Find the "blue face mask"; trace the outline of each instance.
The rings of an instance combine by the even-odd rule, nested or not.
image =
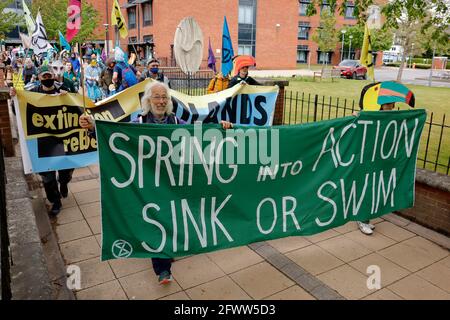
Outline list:
[[[150,68],[150,72],[154,74],[158,73],[159,69],[158,67],[153,67],[155,68]]]

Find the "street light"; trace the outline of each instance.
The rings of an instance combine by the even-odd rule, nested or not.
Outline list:
[[[346,29],[342,29],[344,30],[341,30],[342,36],[342,41],[341,56],[341,61],[343,60],[344,46],[345,37]]]
[[[350,40],[349,45],[349,50],[348,59],[350,59],[351,51],[351,42],[353,37],[351,34],[349,37]]]
[[[103,24],[105,28],[105,40],[106,46],[105,44],[106,53],[107,58],[109,56],[109,52],[108,41],[109,43],[108,30],[109,25],[110,24],[107,23]]]
[[[414,51],[414,43],[412,43],[410,55],[409,68],[413,67],[412,66],[412,59],[414,54],[413,49]]]

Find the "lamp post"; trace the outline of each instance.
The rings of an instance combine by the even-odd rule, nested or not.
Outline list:
[[[109,54],[109,47],[108,43],[109,41],[108,30],[109,24],[107,23],[104,24],[105,30],[105,44],[106,56],[110,55]]]
[[[414,55],[414,51],[413,53],[414,47],[414,43],[412,43],[411,48],[409,63],[409,68],[412,68],[412,59]]]
[[[350,41],[349,44],[349,48],[348,59],[350,59],[351,53],[351,43],[353,36],[354,35],[350,35],[349,37]]]
[[[342,41],[341,56],[341,60],[340,58],[341,62],[343,60],[344,48],[345,35],[346,31],[344,28],[342,31],[341,29],[342,37]]]

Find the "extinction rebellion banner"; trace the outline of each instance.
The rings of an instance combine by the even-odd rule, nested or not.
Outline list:
[[[18,101],[14,104],[20,108],[15,113],[19,115],[18,119],[19,133],[25,173],[40,172],[82,167],[98,162],[96,138],[88,135],[86,130],[82,129],[79,124],[79,118],[83,113],[83,96],[78,94],[46,95],[21,90],[17,92]],[[267,126],[272,124],[274,110],[279,88],[275,87],[239,85],[219,93],[202,96],[189,96],[171,89],[171,94],[173,98],[174,112],[179,118],[189,123],[201,122],[206,123],[218,123],[222,120],[227,120],[239,124],[251,126]],[[97,120],[120,121],[127,122],[136,117],[141,109],[141,99],[144,94],[145,87],[151,80],[149,79],[109,98],[95,104],[87,98],[85,112]]]
[[[362,112],[356,117],[348,117],[302,125],[281,126],[264,128],[239,126],[225,131],[218,125],[161,125],[97,122],[101,184],[102,232],[102,259],[164,257],[177,257],[244,245],[254,242],[297,235],[310,235],[354,221],[369,220],[391,212],[413,206],[417,151],[426,116],[424,109],[415,111]]]

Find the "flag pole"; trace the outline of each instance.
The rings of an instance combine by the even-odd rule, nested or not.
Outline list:
[[[86,113],[85,93],[84,72],[83,61],[82,62],[81,55],[81,47],[79,42],[77,42],[78,51],[79,55],[80,67],[80,83],[82,88],[83,104],[83,114]]]

